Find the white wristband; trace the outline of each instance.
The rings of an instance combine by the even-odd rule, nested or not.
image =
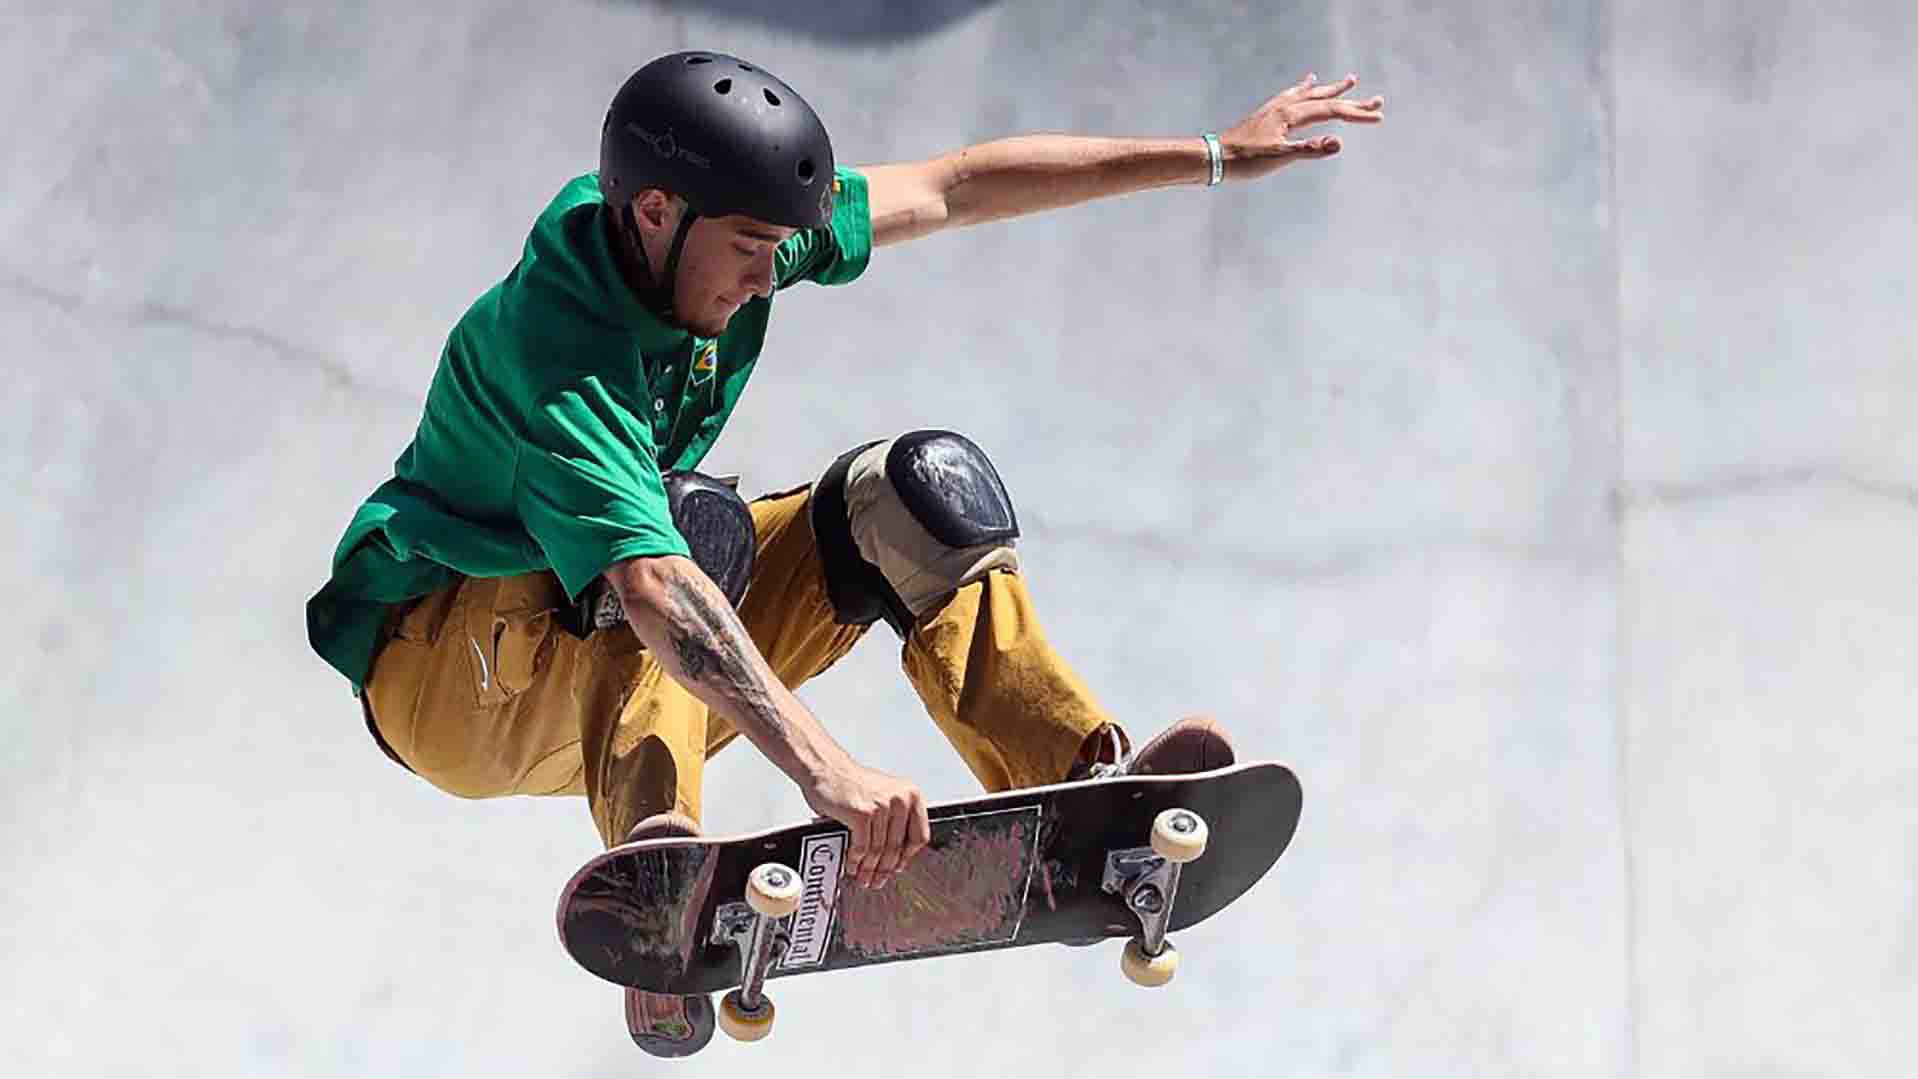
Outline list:
[[[1223,181],[1224,167],[1222,150],[1218,135],[1209,132],[1201,134],[1207,149],[1210,171],[1207,187],[1218,186]]]

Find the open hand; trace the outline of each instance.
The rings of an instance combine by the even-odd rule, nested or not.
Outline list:
[[[1337,83],[1319,86],[1314,75],[1308,74],[1303,80],[1264,103],[1257,110],[1219,135],[1225,156],[1225,179],[1232,180],[1260,178],[1295,160],[1329,157],[1339,152],[1342,146],[1338,137],[1326,135],[1295,142],[1289,136],[1302,128],[1329,121],[1378,124],[1383,118],[1383,96],[1351,101],[1341,96],[1357,86],[1357,75],[1348,75]]]

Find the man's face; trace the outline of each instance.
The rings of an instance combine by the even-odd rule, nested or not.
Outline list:
[[[774,256],[777,246],[797,230],[772,225],[745,216],[736,215],[716,218],[699,217],[689,232],[680,256],[673,292],[673,309],[680,323],[702,336],[712,337],[721,334],[735,312],[753,297],[771,295],[774,278]],[[684,207],[676,199],[668,211],[648,219],[642,200],[640,220],[649,237],[649,259],[655,267],[663,267],[665,253]]]

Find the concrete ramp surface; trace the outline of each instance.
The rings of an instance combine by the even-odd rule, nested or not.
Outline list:
[[[567,179],[594,167],[601,112],[627,73],[659,52],[705,46],[757,59],[808,95],[851,164],[921,158],[1001,135],[1045,131],[1194,137],[1226,126],[1309,70],[1388,95],[1385,125],[1341,130],[1345,152],[1254,184],[1170,189],[882,249],[860,283],[783,296],[761,367],[708,470],[743,473],[748,495],[807,482],[847,447],[924,426],[962,430],[994,456],[1020,509],[1023,560],[1053,640],[1138,738],[1194,710],[1224,719],[1247,755],[1290,762],[1307,792],[1299,838],[1271,876],[1236,906],[1182,937],[1178,981],[1149,993],[1120,978],[1117,949],[1013,951],[792,981],[770,1042],[708,1048],[701,1074],[892,1076],[1906,1076],[1918,1069],[1918,738],[1918,315],[1906,263],[1918,240],[1909,73],[1918,13],[1897,3],[1053,3],[465,2],[295,4],[13,0],[0,9],[0,476],[0,594],[0,1073],[16,1077],[619,1075],[656,1067],[627,1041],[617,991],[574,967],[553,936],[554,897],[597,840],[580,799],[457,801],[390,765],[369,742],[349,688],[306,648],[303,612],[348,518],[410,438],[443,339],[469,302],[511,268],[531,220]],[[949,799],[976,789],[899,674],[896,642],[882,627],[804,697],[856,756]],[[706,772],[707,828],[757,830],[807,814],[794,786],[743,743]]]

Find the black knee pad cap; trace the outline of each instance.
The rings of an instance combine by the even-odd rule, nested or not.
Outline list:
[[[954,549],[1017,539],[1019,530],[1012,504],[999,473],[982,450],[968,438],[946,430],[915,431],[896,440],[888,453],[886,473],[913,517],[938,541]]]
[[[731,486],[697,472],[675,471],[662,476],[674,524],[686,542],[694,562],[710,577],[735,608],[741,603],[749,583],[756,554],[756,536],[749,507]]]

